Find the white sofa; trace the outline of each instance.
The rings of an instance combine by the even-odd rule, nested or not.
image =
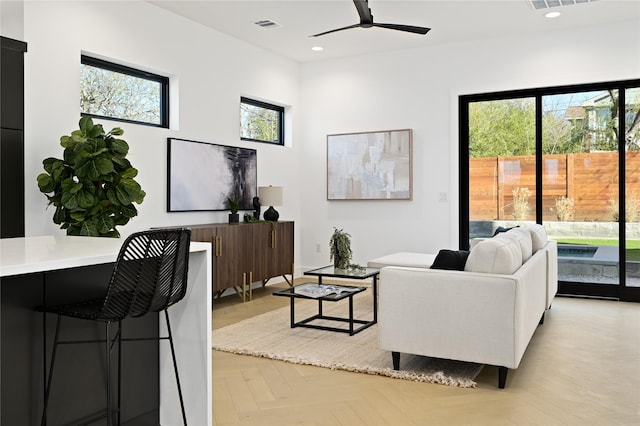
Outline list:
[[[555,291],[548,283],[557,267],[549,266],[550,260],[557,256],[556,242],[546,240],[546,233],[542,234],[540,225],[512,230],[493,238],[478,242],[472,249],[466,262],[464,271],[432,269],[425,265],[415,266],[385,266],[377,259],[371,262],[382,266],[379,287],[379,347],[391,351],[394,369],[400,369],[400,354],[404,353],[487,364],[499,367],[498,387],[505,388],[508,369],[516,369],[537,326],[541,323]],[[554,285],[557,291],[557,277]]]

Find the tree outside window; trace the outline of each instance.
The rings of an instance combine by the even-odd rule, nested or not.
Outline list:
[[[81,64],[80,95],[81,114],[89,116],[122,121],[139,123],[162,127],[168,127],[168,78],[82,55]]]
[[[284,118],[284,107],[242,97],[241,102],[240,115],[241,139],[245,140],[284,145],[284,132],[283,128]]]

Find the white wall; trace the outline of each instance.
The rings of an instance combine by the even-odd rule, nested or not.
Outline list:
[[[8,1],[4,0],[0,2],[0,35],[10,38],[22,41],[24,37],[23,30],[23,0],[15,1]]]
[[[239,138],[239,104],[241,95],[250,95],[291,106],[294,117],[297,112],[299,88],[299,68],[298,64],[249,45],[141,1],[103,2],[30,2],[24,2],[24,34],[29,49],[25,57],[25,135],[26,235],[62,233],[52,221],[53,208],[46,209],[46,198],[37,188],[36,177],[42,170],[42,159],[51,156],[60,157],[62,153],[59,137],[75,129],[79,119],[79,69],[81,52],[87,52],[142,67],[173,77],[171,84],[178,87],[179,123],[170,130],[97,119],[107,130],[121,126],[125,132],[123,137],[130,145],[129,159],[139,171],[138,180],[148,195],[139,207],[139,216],[120,229],[122,235],[154,226],[226,222],[228,212],[166,213],[166,192],[167,136],[227,145],[239,145],[258,150],[258,185],[284,185],[284,206],[278,209],[283,220],[298,220],[300,207],[298,199],[299,185],[297,162],[299,148],[295,143],[299,122],[293,121],[293,147],[271,146],[267,144],[241,142]],[[296,247],[300,247],[298,232]]]
[[[302,100],[303,121],[301,141],[304,147],[300,160],[305,166],[305,182],[301,200],[304,210],[302,226],[302,261],[305,266],[320,265],[328,260],[328,240],[334,226],[351,233],[355,263],[366,264],[368,259],[398,251],[436,252],[441,248],[457,248],[458,235],[457,96],[466,94],[636,78],[640,78],[640,23],[636,21],[602,27],[445,45],[307,64],[302,67]],[[397,129],[413,128],[413,201],[326,201],[326,134]],[[439,202],[440,193],[446,193],[449,202]],[[321,253],[316,252],[320,243]]]

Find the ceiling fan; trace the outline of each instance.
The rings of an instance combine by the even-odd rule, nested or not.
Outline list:
[[[430,28],[398,24],[374,23],[373,20],[373,16],[371,10],[368,6],[368,0],[352,0],[357,10],[360,17],[360,23],[312,35],[311,37],[316,37],[344,30],[355,28],[365,28],[378,27],[424,35],[431,30]]]

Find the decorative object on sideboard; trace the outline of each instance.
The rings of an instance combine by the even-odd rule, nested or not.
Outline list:
[[[264,213],[264,219],[270,221],[278,221],[279,213],[272,206],[281,206],[283,198],[283,188],[278,186],[271,186],[266,187],[259,187],[258,191],[259,197],[262,202],[261,204],[270,206]]]
[[[243,198],[237,189],[230,194],[226,196],[226,205],[230,212],[228,216],[229,223],[239,222],[239,215],[238,211],[241,205]]]
[[[330,260],[333,260],[334,267],[340,269],[348,269],[349,267],[352,256],[351,243],[351,236],[342,229],[338,229],[334,227],[334,231],[330,239],[329,245],[330,253]]]
[[[95,125],[90,117],[82,117],[79,122],[79,130],[74,130],[70,136],[65,135],[60,138],[60,144],[64,149],[63,159],[49,157],[42,161],[46,172],[39,175],[37,179],[39,189],[56,208],[53,218],[54,223],[59,224],[61,229],[65,229],[68,235],[120,237],[117,227],[127,224],[129,220],[137,215],[137,210],[133,203],[141,204],[146,194],[135,179],[138,172],[126,158],[129,148],[128,143],[118,137],[125,132],[120,128],[114,128],[106,134],[101,124]]]
[[[261,207],[260,200],[258,196],[254,196],[256,197],[253,197],[253,206],[254,210],[253,215],[254,218],[259,220],[260,219]]]

